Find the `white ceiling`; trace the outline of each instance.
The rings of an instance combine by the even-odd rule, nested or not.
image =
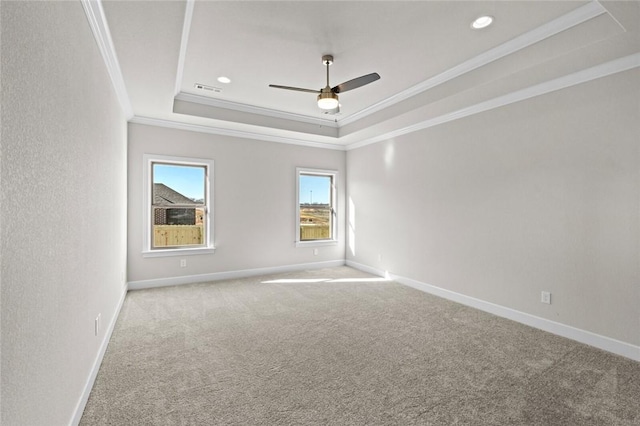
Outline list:
[[[201,131],[230,132],[246,136],[257,135],[282,141],[344,147],[411,130],[473,108],[512,97],[529,88],[542,90],[567,76],[627,57],[622,70],[638,66],[640,9],[638,1],[327,1],[167,1],[103,1],[103,8],[135,121],[172,126],[190,126]],[[335,115],[321,113],[316,104],[314,94],[269,88],[269,83],[320,90],[325,84],[325,69],[321,60],[322,54],[333,54],[335,63],[330,67],[331,86],[376,71],[382,79],[340,95],[341,111]],[[494,25],[482,30],[472,30],[469,23],[484,13],[495,17]],[[194,88],[196,83],[218,88],[213,92]],[[219,75],[231,78],[231,84],[218,83]]]

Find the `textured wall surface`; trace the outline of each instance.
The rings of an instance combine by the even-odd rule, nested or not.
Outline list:
[[[112,320],[123,292],[126,251],[126,122],[117,103],[106,68],[79,2],[2,2],[1,15],[2,64],[1,250],[1,341],[1,425],[64,425],[71,421],[102,343],[107,326]],[[102,331],[94,337],[94,320],[101,313]]]
[[[340,151],[242,139],[136,124],[129,124],[129,191],[128,280],[135,281],[311,263],[344,259],[345,151]],[[179,257],[142,258],[143,174],[143,154],[153,154],[214,159],[214,235],[216,250],[214,254],[188,256],[186,269],[179,266]],[[338,170],[338,245],[318,247],[318,255],[313,255],[313,248],[295,248],[296,167]]]
[[[636,69],[376,144],[347,152],[351,239],[346,246],[348,259],[365,265],[635,345],[640,344],[640,286],[639,256],[640,228],[640,164],[639,147],[640,73]],[[552,292],[552,305],[540,304],[541,290]]]

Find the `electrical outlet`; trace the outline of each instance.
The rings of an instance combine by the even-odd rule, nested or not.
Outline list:
[[[541,303],[550,304],[551,304],[551,293],[546,291],[542,291],[541,294]]]
[[[180,267],[184,267],[183,268],[187,266],[187,260],[185,259],[180,259]]]
[[[318,255],[319,251],[316,247],[313,251],[314,256],[315,255]]]
[[[95,334],[96,338],[99,334],[100,330],[100,328],[101,314],[98,314],[98,315],[95,320]]]
[[[378,262],[381,262],[382,260],[382,255],[380,252],[378,255]]]

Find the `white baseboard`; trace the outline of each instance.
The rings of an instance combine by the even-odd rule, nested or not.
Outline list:
[[[348,266],[362,271],[365,272],[382,277],[388,278],[388,272],[384,271],[356,262],[350,260],[346,260],[345,264]]]
[[[135,281],[128,282],[128,286],[129,290],[139,290],[143,289],[195,283],[241,278],[253,276],[297,271],[309,269],[316,269],[341,266],[345,265],[345,260],[336,260],[334,261],[329,261],[270,267],[232,271],[193,275],[165,278]]]
[[[375,275],[382,276],[424,292],[468,306],[542,330],[557,335],[589,345],[640,362],[640,346],[638,346],[567,325],[539,317],[489,302],[468,296],[408,278],[400,276],[349,260],[347,260],[346,265]]]
[[[102,340],[99,351],[95,359],[89,376],[86,383],[82,394],[76,406],[75,413],[69,425],[76,426],[79,424],[94,384],[102,362],[109,342],[122,307],[127,293],[127,287],[125,285],[117,307]]]

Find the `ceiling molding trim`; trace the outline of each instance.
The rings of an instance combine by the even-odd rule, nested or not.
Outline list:
[[[103,58],[115,92],[124,114],[127,120],[131,119],[134,115],[132,106],[127,92],[126,87],[114,46],[107,21],[103,9],[101,0],[80,0],[96,42]]]
[[[452,121],[539,96],[617,73],[640,67],[640,52],[580,71],[523,89],[501,96],[433,118],[365,140],[353,143],[346,146],[347,151],[380,142]]]
[[[608,12],[603,6],[595,0],[545,24],[480,54],[414,86],[346,117],[337,121],[340,126],[350,124],[367,116],[380,111],[400,102],[490,63],[580,24]]]
[[[338,128],[338,123],[333,119],[328,119],[320,117],[314,117],[281,111],[223,100],[189,93],[181,92],[175,96],[175,100],[200,104],[203,105],[231,110],[247,113],[294,121],[316,125],[320,124],[327,127]]]
[[[310,147],[343,151],[345,150],[345,146],[336,144],[311,141],[299,138],[294,138],[237,130],[179,122],[170,120],[139,116],[135,116],[129,120],[130,123],[139,124],[197,132],[202,133],[263,141],[280,143]]]
[[[185,8],[185,13],[179,56],[176,77],[176,81],[174,93],[174,96],[180,93],[182,82],[184,69],[184,65],[191,26],[195,1],[193,0],[187,0]]]

